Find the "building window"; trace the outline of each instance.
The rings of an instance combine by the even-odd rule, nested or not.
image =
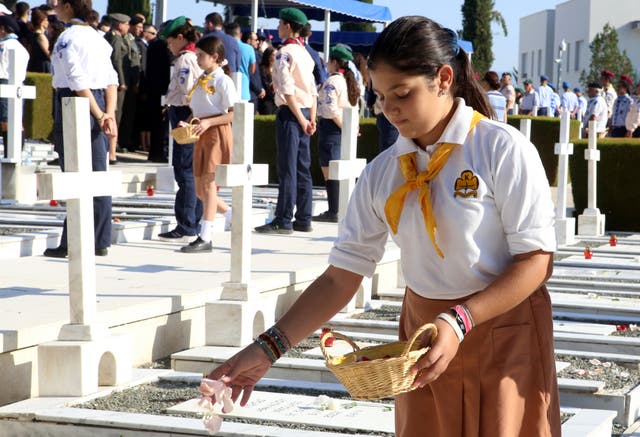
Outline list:
[[[522,53],[521,56],[521,67],[520,71],[522,71],[524,75],[525,79],[527,76],[527,53]]]
[[[532,50],[531,53],[531,76],[534,77],[535,75],[535,70],[534,72],[535,64],[534,66],[535,58],[535,51]]]
[[[580,40],[575,42],[575,63],[574,71],[579,71],[580,67],[580,55],[584,41]]]
[[[542,51],[540,48],[538,51],[538,63],[537,61],[538,67],[538,75],[540,75],[543,73],[542,70]]]
[[[568,72],[570,71],[570,62],[571,58],[570,53],[571,55],[571,50],[570,43],[567,43],[566,60],[566,65],[565,69],[567,73]]]

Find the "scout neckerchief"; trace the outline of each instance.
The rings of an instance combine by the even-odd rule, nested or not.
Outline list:
[[[301,39],[300,37],[296,38],[288,37],[290,38],[284,39],[286,40],[282,43],[283,47],[284,45],[293,44],[304,46],[304,44]]]
[[[213,85],[209,86],[207,84],[214,74],[215,70],[207,74],[206,72],[202,74],[198,80],[194,85],[190,91],[187,96],[187,102],[190,103],[192,96],[199,87],[201,87],[210,95],[215,92],[215,88]]]
[[[416,165],[416,152],[399,155],[399,164],[406,181],[403,185],[390,195],[386,202],[384,210],[388,222],[394,234],[396,234],[406,195],[419,187],[418,199],[420,203],[427,231],[436,251],[441,258],[445,258],[435,240],[436,225],[430,193],[430,181],[434,179],[446,163],[456,144],[450,143],[441,143],[436,149],[429,162],[425,172],[418,173]],[[481,113],[474,111],[469,130],[470,133],[481,118],[486,118]]]

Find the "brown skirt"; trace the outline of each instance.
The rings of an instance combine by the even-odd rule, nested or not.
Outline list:
[[[553,344],[553,329],[550,296],[543,286],[511,311],[475,327],[465,338],[447,370],[435,381],[421,389],[398,395],[395,402],[396,436],[403,437],[557,437],[561,435],[560,416]],[[402,307],[399,336],[401,340],[407,339],[419,326],[432,321],[440,314],[462,300],[435,300],[423,298],[407,288]]]
[[[215,173],[217,164],[228,164],[231,162],[232,144],[232,131],[230,123],[222,125],[212,126],[201,135],[195,145],[194,150],[193,163],[194,177],[200,177],[209,174]]]

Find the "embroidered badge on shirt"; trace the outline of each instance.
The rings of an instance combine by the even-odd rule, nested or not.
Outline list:
[[[477,176],[475,176],[471,170],[465,170],[461,172],[461,176],[455,180],[454,194],[454,198],[459,196],[465,198],[473,197],[477,198],[477,192],[479,185],[479,180]]]

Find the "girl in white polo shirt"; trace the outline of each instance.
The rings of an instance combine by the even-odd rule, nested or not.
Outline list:
[[[368,62],[374,89],[388,119],[401,132],[397,142],[370,162],[359,179],[329,258],[330,266],[276,323],[253,343],[209,374],[212,379],[220,378],[232,387],[234,400],[242,394],[241,406],[246,403],[256,383],[285,351],[319,327],[351,300],[364,276],[372,276],[391,236],[401,252],[401,268],[407,285],[400,322],[399,337],[406,340],[419,326],[433,321],[439,330],[431,349],[414,364],[414,390],[396,396],[396,435],[402,437],[507,437],[560,436],[559,408],[553,349],[553,331],[550,299],[544,284],[552,270],[552,254],[556,247],[553,206],[548,183],[536,148],[514,128],[485,117],[492,112],[481,88],[475,79],[466,53],[459,47],[456,34],[425,17],[402,17],[386,27],[374,44]]]
[[[225,202],[217,196],[217,188],[215,184],[215,173],[217,164],[227,164],[231,163],[233,106],[237,99],[236,89],[230,75],[230,71],[224,56],[224,45],[218,37],[206,37],[196,43],[196,55],[198,64],[204,71],[193,86],[188,98],[193,117],[201,120],[193,132],[200,136],[194,147],[193,168],[196,186],[196,194],[203,203],[203,216],[198,238],[180,250],[188,253],[208,251],[212,250],[211,236],[213,223],[216,212],[230,216],[231,210]]]

